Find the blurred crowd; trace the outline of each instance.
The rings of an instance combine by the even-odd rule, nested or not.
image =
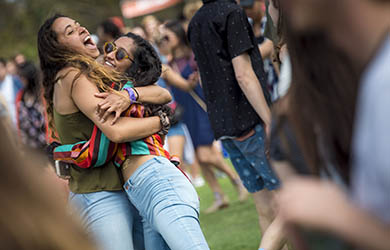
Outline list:
[[[169,91],[172,99],[168,105],[171,111],[170,128],[165,137],[164,149],[180,160],[180,167],[196,188],[207,183],[214,196],[214,203],[202,213],[213,213],[228,207],[230,202],[218,180],[220,176],[227,176],[235,189],[241,202],[253,197],[262,235],[258,250],[298,249],[359,249],[390,250],[390,164],[389,152],[390,102],[390,0],[202,0],[185,4],[180,19],[160,20],[152,15],[145,16],[137,25],[128,28],[119,16],[102,21],[90,38],[100,53],[96,61],[106,65],[108,53],[115,52],[115,63],[120,61],[119,39],[130,33],[150,43],[161,62],[161,74],[155,84]],[[0,190],[4,220],[0,226],[0,249],[116,249],[102,247],[94,232],[87,236],[83,215],[69,206],[72,196],[68,187],[68,181],[57,177],[54,166],[50,144],[54,141],[65,143],[52,136],[57,133],[49,124],[47,99],[44,95],[42,66],[28,60],[20,53],[7,60],[0,58],[0,171],[4,177]],[[133,65],[124,72],[142,75],[143,65],[126,53]],[[137,100],[143,95],[132,88],[130,99],[136,94]],[[107,104],[104,108],[107,114],[117,112]],[[200,245],[196,249],[209,249]],[[229,158],[234,168],[228,164]]]

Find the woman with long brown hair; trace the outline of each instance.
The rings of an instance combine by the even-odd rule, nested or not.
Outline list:
[[[290,31],[287,40],[292,60],[293,74],[293,83],[289,95],[289,117],[298,136],[298,140],[312,174],[326,178],[296,178],[286,183],[285,188],[280,195],[281,212],[288,223],[301,226],[308,229],[331,233],[360,249],[389,249],[388,238],[389,233],[388,192],[389,187],[388,134],[388,113],[389,73],[388,68],[390,51],[389,34],[389,1],[364,0],[360,1],[303,1],[284,1],[289,17]],[[332,19],[328,15],[332,10]]]

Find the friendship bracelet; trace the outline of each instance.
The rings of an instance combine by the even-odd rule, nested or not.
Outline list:
[[[136,102],[138,98],[135,95],[134,90],[136,89],[132,88],[129,88],[125,87],[124,90],[126,90],[128,92],[130,99],[130,103],[132,104]],[[138,96],[138,93],[137,94]]]
[[[135,92],[137,96],[136,95],[136,100],[137,102],[139,98],[139,94],[137,90],[133,87],[132,88],[134,92]]]

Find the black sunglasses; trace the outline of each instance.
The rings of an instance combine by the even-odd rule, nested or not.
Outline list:
[[[111,42],[106,42],[103,48],[105,54],[108,54],[114,51],[116,51],[115,56],[116,60],[119,61],[123,60],[124,59],[128,59],[133,63],[135,63],[133,59],[130,58],[130,57],[124,48],[117,48],[115,44]]]

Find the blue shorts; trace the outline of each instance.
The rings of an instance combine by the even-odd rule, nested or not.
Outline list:
[[[173,136],[182,136],[184,137],[185,136],[184,127],[183,129],[184,124],[181,122],[180,122],[176,124],[170,128],[167,135],[168,137]]]
[[[222,140],[223,146],[229,155],[233,165],[235,168],[247,190],[252,193],[259,191],[265,188],[269,190],[273,190],[279,187],[280,183],[276,175],[272,169],[265,154],[265,146],[264,148],[265,141],[264,128],[260,125],[255,126],[255,134],[243,141],[239,141],[232,139],[226,139]]]

